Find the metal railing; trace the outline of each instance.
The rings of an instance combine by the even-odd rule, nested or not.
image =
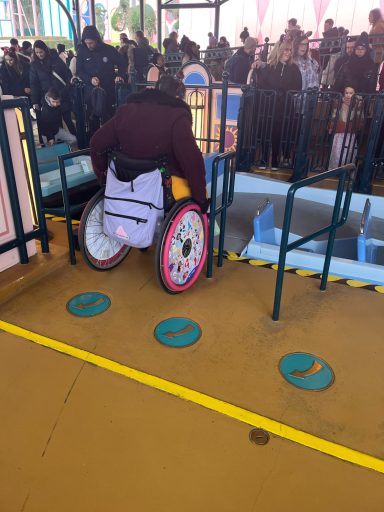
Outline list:
[[[372,184],[376,169],[384,162],[384,149],[383,145],[384,131],[384,92],[371,94],[353,95],[346,122],[345,133],[339,137],[343,138],[340,150],[339,166],[354,160],[357,164],[359,171],[356,184],[356,190],[361,193],[372,194]]]
[[[211,197],[209,217],[209,238],[207,262],[207,278],[213,277],[213,262],[215,219],[220,213],[220,228],[217,266],[220,267],[223,265],[224,250],[224,242],[226,223],[227,209],[231,206],[234,197],[235,175],[235,170],[234,161],[236,153],[231,151],[219,155],[215,157],[212,164]],[[217,190],[220,162],[224,165],[221,203],[217,207]]]
[[[20,263],[25,264],[29,262],[27,247],[27,242],[36,239],[40,239],[43,254],[49,252],[47,227],[42,205],[42,195],[36,155],[35,150],[33,132],[30,117],[30,110],[29,102],[27,98],[4,100],[0,102],[0,145],[4,166],[15,232],[15,238],[5,243],[0,245],[0,255],[15,248],[19,250]],[[17,109],[21,110],[25,131],[25,138],[29,155],[29,160],[35,199],[38,226],[29,232],[25,232],[22,219],[13,163],[10,147],[7,135],[7,131],[4,110]]]
[[[279,318],[282,291],[286,258],[288,252],[301,246],[313,240],[326,233],[330,233],[329,234],[321,281],[320,289],[325,290],[326,288],[336,232],[346,221],[348,216],[353,187],[356,175],[356,168],[354,164],[350,164],[340,168],[331,170],[316,176],[308,178],[293,184],[288,190],[281,238],[278,267],[276,282],[274,303],[272,319],[276,322]],[[291,222],[295,196],[296,192],[301,188],[315,184],[332,177],[338,178],[338,185],[335,197],[331,223],[327,226],[313,233],[292,242],[288,243],[290,232]],[[342,206],[343,195],[344,197],[344,202]]]
[[[80,150],[57,156],[59,167],[63,201],[63,211],[66,223],[69,251],[69,258],[72,265],[76,265],[75,244],[75,240],[72,227],[72,209],[76,207],[76,211],[82,211],[88,201],[81,204],[71,205],[69,195],[67,179],[66,173],[65,162],[79,156],[90,154],[90,149],[83,149]],[[45,211],[50,214],[50,209],[46,207]]]

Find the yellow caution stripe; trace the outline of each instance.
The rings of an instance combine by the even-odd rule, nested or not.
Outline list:
[[[344,284],[350,287],[363,289],[373,291],[384,294],[384,286],[377,284],[369,283],[332,275],[328,275],[328,282],[334,282],[340,284]],[[242,256],[232,251],[224,251],[224,256],[227,260],[250,264],[252,266],[267,268],[278,270],[278,264],[262,260],[257,260]],[[309,277],[317,279],[321,279],[322,273],[305,269],[286,266],[284,270],[286,272],[295,274],[304,277]],[[218,250],[214,248],[214,255],[218,256]]]
[[[66,218],[65,217],[57,216],[50,214],[45,214],[45,218],[54,222],[59,222],[64,223],[66,222]],[[79,225],[80,223],[80,221],[73,219],[71,221],[72,225]]]
[[[202,393],[161,378],[129,367],[114,361],[33,332],[9,323],[0,320],[0,328],[6,332],[67,355],[120,375],[150,387],[201,406],[205,408],[242,422],[248,425],[261,428],[277,436],[365,468],[384,474],[384,460],[318,437],[277,421]]]

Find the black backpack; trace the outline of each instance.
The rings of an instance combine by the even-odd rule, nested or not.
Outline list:
[[[93,87],[91,95],[91,116],[99,118],[105,120],[107,116],[106,92],[103,88],[99,87]]]

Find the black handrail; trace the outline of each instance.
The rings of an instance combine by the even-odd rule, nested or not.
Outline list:
[[[315,239],[325,233],[329,234],[321,281],[320,289],[325,290],[326,288],[329,270],[336,232],[347,220],[354,182],[356,177],[356,166],[352,164],[348,165],[322,173],[316,176],[310,177],[292,184],[288,191],[285,209],[283,226],[281,238],[277,277],[276,282],[275,295],[272,319],[277,322],[279,316],[285,265],[287,252],[297,248]],[[333,211],[331,224],[311,234],[301,238],[288,244],[295,193],[302,188],[325,180],[335,176],[339,179]],[[346,187],[343,207],[340,215],[341,205],[345,188]]]

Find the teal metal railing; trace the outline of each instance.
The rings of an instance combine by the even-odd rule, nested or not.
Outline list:
[[[213,274],[214,230],[216,217],[220,214],[220,229],[218,251],[218,257],[217,266],[220,267],[223,265],[224,252],[224,241],[226,225],[227,210],[232,204],[234,196],[235,174],[235,155],[237,154],[233,151],[218,154],[214,159],[212,165],[211,194],[209,218],[209,238],[207,262],[207,277],[211,278]],[[217,202],[219,167],[222,162],[224,166],[221,203],[217,207]]]
[[[77,151],[57,156],[59,165],[63,202],[63,214],[66,220],[66,225],[69,249],[69,258],[72,265],[76,265],[75,244],[75,239],[72,226],[72,214],[82,212],[88,201],[74,205],[71,205],[68,188],[65,163],[67,160],[71,160],[76,157],[90,154],[90,149],[83,149]],[[44,210],[49,213],[49,209]]]
[[[38,169],[38,165],[35,151],[33,131],[30,118],[29,101],[26,97],[19,99],[2,100],[0,103],[0,145],[2,157],[4,165],[13,221],[15,230],[15,238],[5,243],[0,245],[0,255],[15,248],[19,250],[20,263],[25,264],[29,262],[26,242],[36,239],[40,239],[43,254],[49,252],[47,227],[42,204],[42,195]],[[18,108],[21,112],[25,129],[25,138],[28,150],[34,195],[36,205],[37,225],[31,232],[25,232],[23,225],[13,163],[7,133],[5,118],[5,110]]]
[[[291,185],[287,194],[280,248],[272,320],[277,321],[279,317],[285,265],[287,253],[328,232],[329,234],[321,281],[320,289],[325,291],[327,283],[329,270],[336,232],[347,220],[354,183],[356,176],[356,165],[350,164],[345,166],[322,173],[316,176],[304,179]],[[294,201],[297,190],[323,181],[333,177],[338,178],[338,183],[333,210],[331,223],[327,226],[315,232],[288,244]],[[344,197],[344,202],[342,207],[343,195]]]

